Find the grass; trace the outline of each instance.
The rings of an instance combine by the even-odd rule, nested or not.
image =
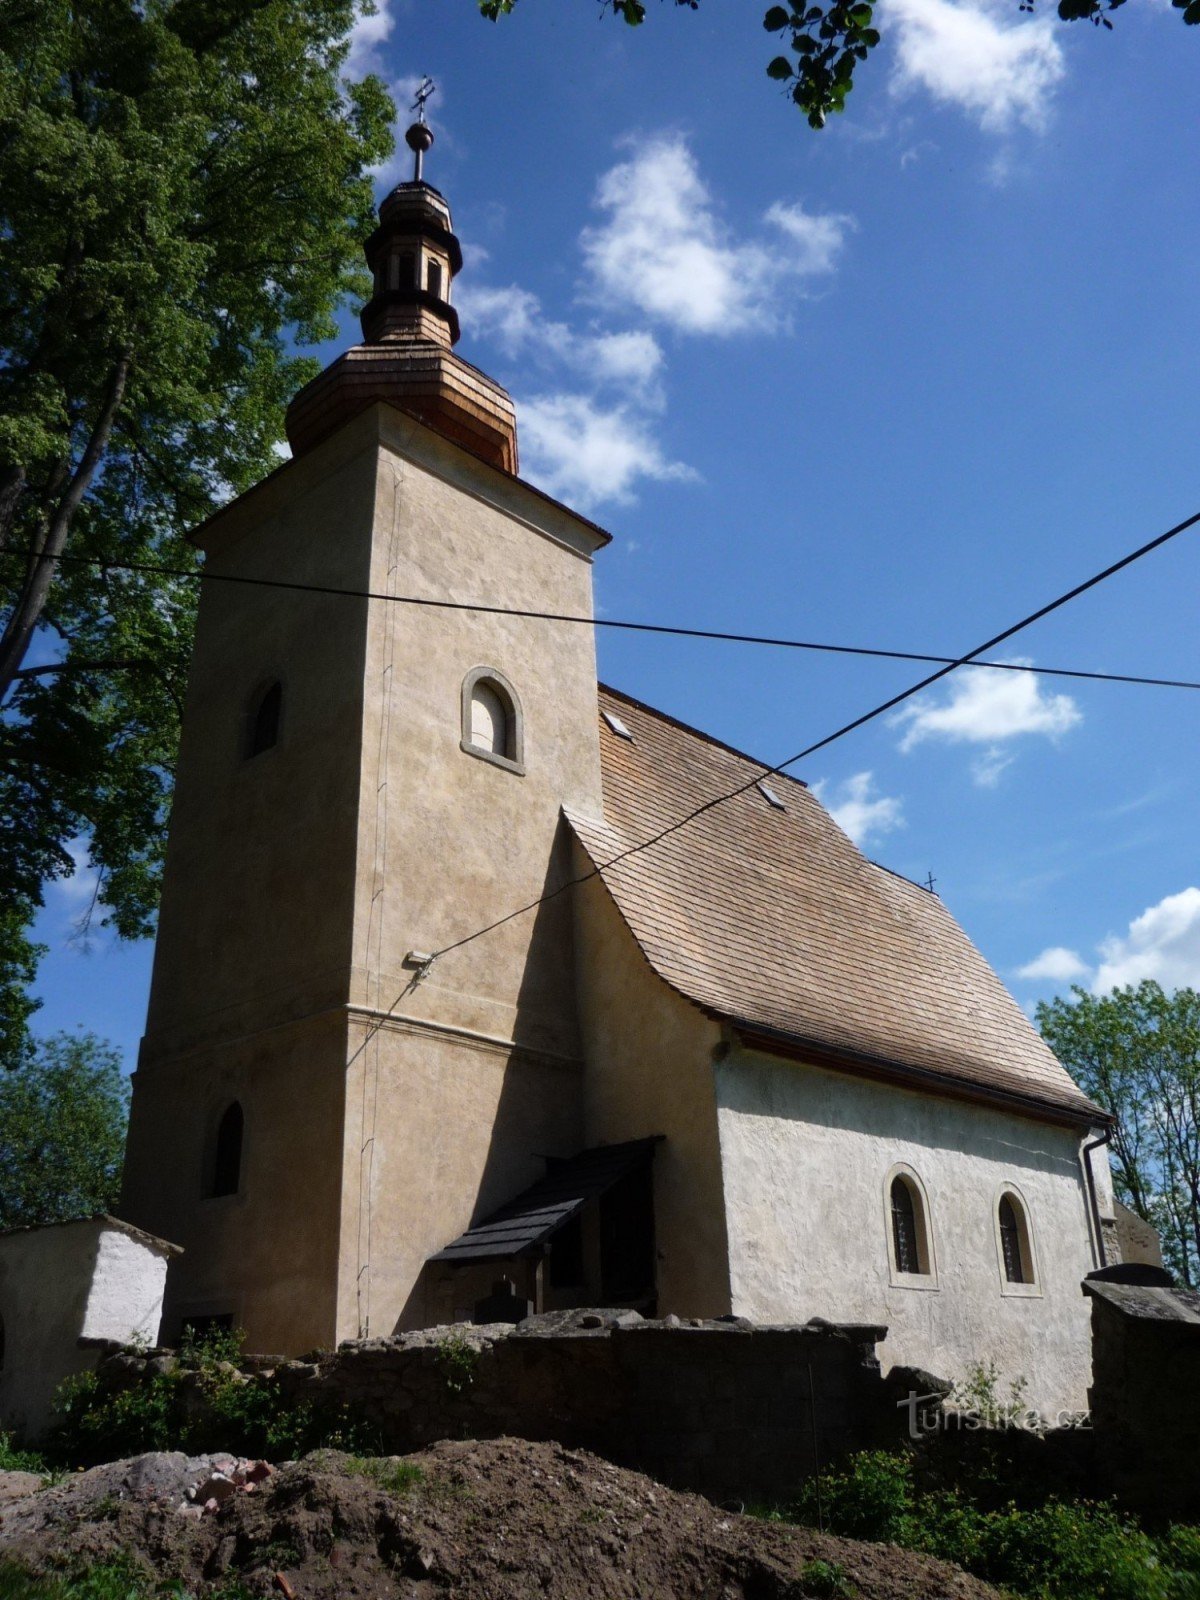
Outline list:
[[[426,1474],[419,1464],[402,1458],[350,1456],[344,1463],[344,1470],[350,1474],[369,1478],[386,1492],[394,1494],[405,1494],[426,1483]]]
[[[53,1574],[35,1574],[12,1562],[0,1562],[0,1600],[193,1600],[178,1583],[165,1583],[128,1558],[118,1559],[89,1566],[78,1566]],[[249,1590],[235,1582],[207,1592],[204,1600],[253,1600]]]
[[[0,1471],[32,1472],[47,1475],[50,1469],[44,1457],[36,1451],[20,1449],[14,1443],[11,1433],[0,1432]]]

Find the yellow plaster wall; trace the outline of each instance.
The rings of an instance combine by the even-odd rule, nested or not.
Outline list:
[[[253,1036],[208,1046],[135,1076],[130,1138],[120,1215],[137,1226],[153,1226],[184,1247],[184,1255],[171,1261],[163,1314],[164,1337],[175,1339],[184,1316],[227,1311],[246,1332],[248,1349],[294,1355],[334,1344],[346,1026],[343,1012],[334,1010],[317,1019],[277,1026]],[[232,1100],[240,1101],[245,1119],[240,1182],[237,1194],[209,1198],[205,1193],[219,1116]]]
[[[590,556],[603,539],[590,525],[385,406],[375,406],[229,509],[203,532],[212,572],[565,613],[585,623],[548,623],[214,581],[206,583],[190,686],[148,1025],[135,1086],[124,1214],[188,1248],[168,1287],[168,1316],[231,1308],[255,1346],[292,1351],[359,1331],[365,1294],[373,1332],[422,1320],[418,1282],[425,1257],[544,1170],[537,1153],[572,1154],[582,1139],[571,920],[566,896],[441,959],[415,989],[405,953],[440,949],[560,883],[570,861],[560,804],[597,805],[599,788]],[[497,668],[519,693],[525,721],[524,776],[461,750],[462,678],[480,664]],[[231,1200],[202,1199],[202,1155],[219,1109],[237,1096],[246,1110],[245,1193]],[[247,762],[240,755],[246,706],[257,687],[277,675],[285,687],[279,746]],[[398,1022],[366,1034],[394,1006]]]
[[[586,1066],[584,1093],[586,1144],[591,1146],[662,1134],[653,1162],[660,1315],[717,1316],[731,1311],[727,1244],[712,1053],[720,1040],[720,1027],[675,993],[651,971],[601,881],[594,878],[576,890],[576,970]],[[576,848],[576,871],[587,871],[586,857]]]

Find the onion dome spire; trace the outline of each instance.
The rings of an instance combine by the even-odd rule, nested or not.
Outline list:
[[[357,412],[380,400],[390,403],[504,471],[517,472],[516,418],[510,397],[498,384],[452,352],[461,334],[458,315],[451,302],[453,280],[462,269],[463,258],[446,199],[423,178],[423,162],[435,139],[425,116],[425,103],[435,88],[430,79],[423,80],[413,107],[419,114],[404,136],[414,156],[414,179],[397,184],[379,205],[379,224],[364,244],[374,292],[360,314],[364,343],[351,348],[293,398],[285,423],[294,455],[310,449]]]

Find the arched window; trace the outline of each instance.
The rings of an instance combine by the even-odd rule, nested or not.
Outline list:
[[[889,1259],[893,1282],[921,1287],[937,1287],[928,1202],[921,1181],[910,1168],[894,1168],[888,1175],[885,1191],[887,1212]],[[914,1285],[912,1280],[927,1280]]]
[[[443,268],[439,261],[432,259],[427,262],[427,287],[429,292],[440,299],[442,293]]]
[[[282,709],[282,685],[276,680],[264,688],[253,701],[248,715],[245,748],[247,760],[275,746],[279,737]]]
[[[462,687],[462,750],[519,773],[523,773],[523,721],[520,703],[511,685],[496,669],[480,667],[467,674]]]
[[[1036,1291],[1037,1274],[1028,1209],[1022,1197],[1009,1185],[1000,1191],[996,1206],[995,1219],[999,1261],[1004,1291],[1010,1293]]]
[[[239,1188],[244,1124],[244,1115],[239,1102],[234,1101],[224,1111],[217,1126],[212,1165],[212,1176],[209,1192],[212,1197],[236,1194]]]
[[[893,1239],[897,1271],[917,1274],[920,1270],[918,1244],[918,1226],[912,1190],[902,1177],[893,1180],[891,1200]]]

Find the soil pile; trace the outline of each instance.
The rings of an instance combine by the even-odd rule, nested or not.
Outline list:
[[[853,1593],[865,1600],[999,1600],[998,1592],[951,1566],[889,1546],[860,1543],[747,1517],[558,1444],[502,1439],[484,1442],[444,1442],[409,1457],[368,1461],[326,1451],[280,1467],[203,1505],[197,1495],[217,1477],[236,1477],[244,1464],[164,1453],[104,1466],[0,1506],[0,1555],[41,1571],[129,1552],[162,1579],[177,1580],[194,1594],[236,1581],[252,1593],[290,1600],[566,1600],[795,1600]]]

